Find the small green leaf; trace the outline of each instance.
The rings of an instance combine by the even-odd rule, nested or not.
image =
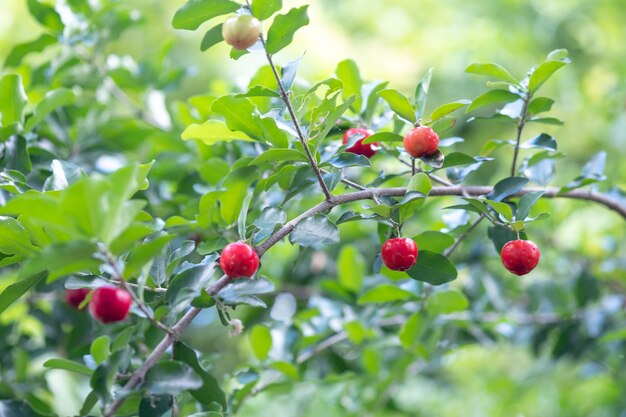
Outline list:
[[[518,177],[510,177],[502,180],[497,183],[494,187],[492,191],[487,196],[488,199],[495,201],[502,201],[507,198],[515,194],[521,190],[528,182],[528,178]]]
[[[442,105],[433,111],[430,116],[430,121],[432,122],[437,120],[453,112],[458,109],[467,105],[472,101],[463,99],[453,102]]]
[[[513,102],[520,99],[519,95],[506,90],[496,89],[494,90],[490,90],[480,95],[473,100],[466,110],[466,113],[469,113],[480,108],[493,104],[498,103],[508,103]]]
[[[200,50],[204,52],[213,46],[223,41],[222,28],[223,24],[219,24],[206,32],[201,42]]]
[[[55,33],[61,33],[64,28],[61,18],[54,8],[37,0],[28,0],[27,3],[30,14],[41,24]]]
[[[530,115],[534,115],[540,113],[550,111],[555,101],[551,99],[546,97],[537,97],[532,100],[529,104],[527,110]]]
[[[424,326],[424,321],[419,311],[411,315],[406,322],[402,326],[398,335],[401,343],[404,348],[408,349],[417,343],[419,335]]]
[[[351,166],[360,166],[367,167],[371,166],[370,160],[366,156],[352,153],[350,152],[341,152],[324,163],[332,166],[336,168],[343,168]]]
[[[543,62],[532,71],[529,80],[529,89],[532,94],[539,89],[550,77],[550,76],[560,68],[569,63],[569,60],[559,61],[553,60],[549,60]]]
[[[293,149],[269,149],[250,162],[250,165],[258,165],[265,162],[283,162],[287,161],[292,162],[308,162],[307,156],[303,153],[297,150]]]
[[[92,343],[90,347],[90,353],[94,360],[97,365],[102,363],[107,360],[110,354],[110,338],[106,334],[95,339]]]
[[[449,247],[454,243],[455,239],[449,234],[437,231],[425,231],[418,235],[413,238],[417,245],[420,251],[427,250],[432,252],[443,253],[443,251]]]
[[[204,22],[215,17],[235,12],[241,7],[238,3],[228,0],[189,0],[175,12],[172,23],[172,26],[176,29],[195,30]]]
[[[43,363],[43,367],[51,369],[60,369],[85,375],[92,376],[93,370],[84,365],[76,362],[61,358],[57,358],[55,359],[50,359]]]
[[[295,32],[302,27],[308,25],[309,21],[308,12],[308,6],[303,6],[298,8],[293,8],[286,14],[276,16],[268,32],[266,44],[266,49],[269,54],[275,54],[290,44],[293,40]]]
[[[433,293],[427,300],[426,307],[430,315],[448,314],[459,311],[466,310],[469,306],[469,302],[466,296],[460,291],[454,289],[450,289]]]
[[[0,125],[3,127],[7,127],[13,124],[22,124],[24,119],[23,111],[27,103],[27,97],[22,82],[21,76],[16,74],[7,74],[0,77],[0,97],[3,97],[0,101]]]
[[[358,112],[361,108],[362,104],[362,100],[360,97],[363,81],[361,78],[359,70],[356,64],[353,60],[348,59],[339,63],[335,71],[337,78],[343,82],[343,87],[342,96],[344,100],[352,96],[357,96],[358,98],[352,103],[352,109]]]
[[[137,326],[128,326],[118,333],[113,342],[110,349],[111,352],[115,352],[123,349],[128,346],[133,335],[137,329]]]
[[[220,142],[227,141],[241,140],[244,141],[254,141],[248,135],[242,132],[230,130],[223,121],[216,120],[210,120],[202,124],[191,124],[183,131],[181,137],[185,140],[189,140],[196,139],[201,141],[207,145],[212,145]]]
[[[260,325],[255,325],[252,329],[250,333],[249,338],[250,345],[255,356],[258,360],[262,361],[267,359],[270,350],[272,345],[272,337],[270,331],[267,327]]]
[[[489,200],[485,200],[486,203],[499,214],[507,221],[511,221],[513,216],[513,212],[511,207],[509,204],[498,201]]]
[[[398,286],[391,284],[381,284],[368,290],[360,296],[357,302],[359,305],[383,303],[406,300],[414,296],[414,294],[398,287]]]
[[[432,285],[440,285],[455,280],[457,277],[457,271],[454,265],[443,255],[425,250],[419,251],[417,261],[415,265],[407,271],[408,275],[416,280],[426,282]]]
[[[407,192],[412,191],[416,191],[426,196],[429,194],[432,188],[432,184],[427,174],[422,172],[419,172],[414,175],[409,182],[407,186]]]
[[[433,68],[429,68],[426,73],[417,85],[415,92],[415,118],[419,121],[424,113],[426,105],[428,93],[433,72]]]
[[[24,57],[33,52],[40,52],[50,45],[57,44],[57,38],[48,34],[42,34],[36,39],[32,41],[19,44],[14,46],[7,56],[4,65],[6,67],[18,67],[21,63]]]
[[[0,294],[0,314],[2,313],[34,286],[42,280],[47,275],[44,273],[38,273],[22,279],[6,287]]]
[[[505,68],[497,64],[493,63],[476,63],[468,66],[465,70],[465,72],[470,73],[492,77],[514,84],[517,84],[518,82]]]
[[[282,8],[282,0],[253,0],[251,6],[251,10],[253,15],[257,18],[262,21],[267,19],[277,12]]]
[[[203,385],[203,381],[198,374],[194,372],[193,368],[184,363],[175,361],[162,361],[150,369],[146,374],[144,382],[146,388],[154,395],[169,394],[179,394],[187,390],[193,390],[198,389]]]
[[[245,196],[239,215],[238,220],[238,231],[240,239],[244,241],[246,240],[246,221],[250,202],[254,194],[250,193]]]
[[[195,399],[206,406],[210,406],[215,401],[225,409],[227,407],[225,394],[220,387],[216,379],[212,375],[205,371],[198,361],[195,351],[180,341],[175,343],[174,350],[174,359],[185,363],[191,367],[197,375],[201,376],[203,382],[201,387],[196,390],[191,390],[190,393]]]
[[[379,96],[385,100],[389,105],[392,111],[402,118],[414,124],[417,120],[415,116],[414,110],[408,98],[398,91],[393,89],[387,89],[379,92]]]
[[[398,134],[390,132],[378,132],[368,137],[363,140],[363,144],[369,144],[377,142],[402,142],[404,137]]]
[[[520,144],[520,148],[527,149],[534,149],[532,148],[544,149],[552,151],[557,151],[557,143],[555,138],[545,133],[542,133],[537,136],[526,142],[521,145]]]
[[[32,115],[28,120],[25,126],[25,131],[28,131],[43,121],[45,117],[58,108],[74,103],[76,96],[70,89],[61,88],[60,89],[52,90],[46,93],[43,100],[37,105]]]

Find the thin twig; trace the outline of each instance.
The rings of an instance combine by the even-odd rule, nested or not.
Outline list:
[[[527,91],[523,104],[522,111],[519,118],[517,126],[517,130],[516,141],[514,149],[514,154],[511,169],[511,176],[515,176],[516,172],[516,167],[519,151],[519,147],[522,134],[523,130],[525,126],[528,108],[529,102],[533,94]]]
[[[303,133],[288,94],[280,77],[273,61],[272,56],[267,50],[266,43],[262,34],[259,38],[263,46],[267,60],[275,78],[282,98],[287,108],[290,115],[299,139],[306,154],[310,164],[315,174],[327,201],[332,199],[332,195],[324,181],[319,168],[308,146],[307,141]]]
[[[466,231],[456,238],[452,246],[447,249],[444,253],[445,256],[450,256],[456,249],[465,238],[480,224],[485,217],[482,213],[478,218],[478,219],[473,222]]]

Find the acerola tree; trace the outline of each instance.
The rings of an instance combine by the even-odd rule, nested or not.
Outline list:
[[[555,101],[538,93],[555,72],[570,62],[566,50],[555,50],[520,79],[497,63],[470,64],[465,72],[489,77],[488,89],[474,99],[453,101],[426,112],[432,70],[417,83],[414,98],[389,87],[389,82],[364,82],[354,61],[344,60],[328,79],[310,82],[297,78],[299,60],[278,65],[273,59],[309,21],[305,5],[280,14],[282,1],[189,0],[173,16],[174,29],[195,30],[208,20],[216,19],[200,43],[203,51],[223,41],[232,46],[230,57],[238,61],[248,54],[262,54],[268,63],[252,76],[248,88],[219,95],[207,90],[184,101],[166,98],[163,92],[177,89],[186,72],[165,63],[166,51],[136,74],[116,62],[106,47],[131,25],[135,16],[116,1],[101,8],[91,2],[74,0],[55,7],[29,0],[31,14],[49,32],[38,39],[16,47],[7,59],[0,83],[1,195],[0,250],[3,273],[0,297],[2,366],[0,411],[9,415],[93,414],[97,408],[103,416],[179,416],[267,415],[269,409],[246,410],[246,405],[274,392],[310,399],[347,415],[397,416],[411,408],[411,378],[422,371],[438,382],[448,353],[461,346],[492,345],[499,340],[530,345],[537,354],[601,357],[623,350],[624,333],[615,317],[621,308],[603,297],[619,290],[599,284],[590,266],[605,259],[581,262],[567,287],[532,287],[532,281],[559,271],[558,252],[540,223],[550,215],[550,199],[578,200],[626,219],[625,193],[615,187],[602,193],[604,153],[594,155],[578,177],[561,187],[549,187],[556,159],[562,158],[552,134],[524,135],[528,124],[560,126],[560,119],[545,116]],[[574,369],[575,377],[563,377],[554,365],[555,382],[589,399],[584,405],[559,399],[564,416],[601,408],[606,415],[620,411],[619,372]],[[514,139],[485,141],[479,156],[460,152],[464,139],[449,134],[459,127],[453,114],[462,109],[473,116],[466,124],[489,118],[511,125]],[[60,373],[89,389],[80,390],[82,406],[69,412],[54,398],[60,394],[52,378]],[[34,69],[25,64],[28,57],[53,46],[61,52]],[[475,372],[473,378],[507,375],[494,355],[484,362],[495,371]],[[137,97],[160,102],[167,116],[138,104]],[[470,174],[489,170],[495,180],[476,186]],[[301,390],[301,381],[313,381],[322,400]],[[603,325],[588,331],[589,314],[602,315]],[[542,380],[552,367],[516,380]],[[205,326],[217,318],[231,335]],[[515,413],[534,408],[531,397]],[[623,358],[616,356],[614,370],[625,367]]]

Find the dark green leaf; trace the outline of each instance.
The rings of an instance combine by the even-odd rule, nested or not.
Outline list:
[[[339,231],[336,225],[329,221],[327,217],[320,214],[318,214],[300,221],[295,227],[289,237],[290,242],[305,247],[309,247],[320,248],[339,241]]]
[[[430,155],[424,156],[420,158],[419,159],[428,165],[434,168],[438,169],[444,167],[445,159],[444,155],[443,154],[440,150],[437,150],[436,152]]]
[[[76,362],[61,358],[56,359],[50,359],[43,363],[43,368],[56,369],[60,369],[85,375],[92,376],[93,370],[84,365]]]
[[[179,394],[188,390],[196,390],[202,387],[203,381],[201,377],[195,372],[193,368],[185,363],[174,361],[162,361],[147,371],[144,382],[147,389],[154,395],[167,394]]]
[[[512,196],[518,192],[528,183],[528,179],[520,177],[510,177],[502,180],[497,183],[494,187],[492,192],[487,195],[487,198],[494,201],[502,201],[508,197]]]
[[[232,282],[225,287],[219,294],[219,298],[225,303],[229,305],[247,304],[254,307],[266,307],[265,303],[255,295],[265,294],[274,291],[275,288],[272,282],[265,278],[259,278],[257,279],[243,279]]]
[[[426,282],[432,285],[440,285],[455,280],[457,276],[457,271],[454,265],[443,255],[426,250],[420,250],[418,256],[416,264],[406,272],[407,274],[416,280]]]
[[[0,400],[0,415],[3,417],[45,417],[31,409],[27,403],[21,401],[13,400]]]
[[[366,156],[352,153],[350,152],[341,152],[324,163],[332,166],[336,168],[343,168],[351,166],[359,166],[368,167],[371,165],[369,160]]]
[[[507,227],[501,226],[490,226],[488,229],[488,235],[490,239],[493,243],[496,251],[500,255],[502,248],[507,242],[518,239],[517,233]],[[521,239],[525,239],[527,237],[523,231],[519,234]]]
[[[198,401],[207,406],[211,406],[211,403],[216,402],[221,405],[224,410],[227,407],[225,394],[220,387],[216,379],[210,374],[204,370],[198,361],[195,351],[190,348],[182,342],[176,342],[174,349],[174,359],[185,363],[191,367],[202,379],[202,385],[199,389],[190,391],[193,397]]]
[[[64,27],[63,23],[58,13],[54,9],[54,8],[37,0],[28,0],[27,3],[30,14],[40,23],[54,33],[60,33],[63,31]]]
[[[537,148],[541,149],[545,149],[553,151],[557,151],[557,143],[555,138],[545,133],[542,133],[537,136],[526,142],[521,145],[520,148],[527,149]]]
[[[545,193],[542,191],[534,192],[526,194],[521,197],[517,204],[516,213],[516,220],[524,220],[529,216],[530,210],[533,206],[541,197]]]
[[[172,407],[172,395],[161,395],[155,396],[143,397],[140,402],[139,407],[139,417],[162,417],[166,412],[171,411]]]

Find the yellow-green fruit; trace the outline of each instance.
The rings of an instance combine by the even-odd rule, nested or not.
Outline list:
[[[253,16],[247,15],[230,16],[223,24],[222,29],[222,34],[226,43],[234,47],[235,49],[244,50],[255,44],[261,33],[261,22]]]

